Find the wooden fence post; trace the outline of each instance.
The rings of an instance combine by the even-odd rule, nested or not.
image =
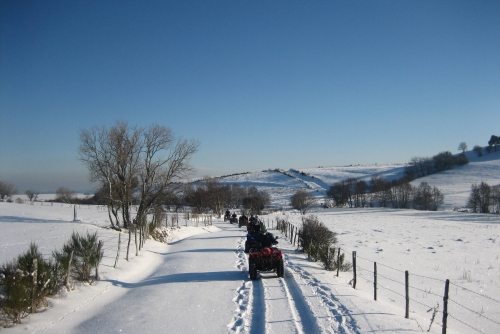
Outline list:
[[[410,299],[409,294],[409,272],[407,271],[405,271],[405,285],[406,303],[405,318],[409,319],[409,303]]]
[[[353,287],[355,290],[356,286],[356,255],[356,251],[354,251],[352,252],[353,264]]]
[[[121,242],[121,233],[119,233],[118,244],[118,248],[116,257],[115,261],[114,268],[116,268],[118,261],[120,252]]]
[[[337,256],[337,277],[339,277],[340,265],[341,267],[340,260],[340,255],[341,249],[339,246]]]
[[[135,255],[138,256],[138,251],[139,253],[138,247],[137,232],[137,225],[134,226],[135,241],[135,245],[136,251]]]
[[[374,262],[374,300],[377,301],[377,264],[378,263]]]
[[[131,228],[129,225],[128,229],[128,233],[129,235],[127,249],[126,256],[126,260],[129,261],[129,252],[131,240]]]
[[[442,334],[446,334],[447,326],[448,308],[449,288],[449,279],[447,279],[445,285],[445,290],[443,300],[443,310],[442,329]]]

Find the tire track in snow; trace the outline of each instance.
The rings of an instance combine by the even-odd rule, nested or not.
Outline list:
[[[266,333],[281,333],[285,332],[296,333],[318,334],[324,332],[319,326],[316,317],[305,296],[298,285],[292,272],[285,267],[285,278],[277,278],[275,272],[265,273],[262,281],[265,291],[266,313]]]
[[[287,293],[289,297],[290,302],[294,301],[293,302],[305,332],[309,334],[320,333],[325,332],[319,326],[316,316],[313,311],[310,304],[308,304],[305,296],[301,290],[293,275],[292,271],[286,268],[285,284]]]
[[[252,289],[251,312],[251,319],[249,331],[250,334],[258,334],[267,333],[267,325],[266,327],[267,319],[266,314],[267,306],[265,302],[265,294],[263,285],[261,280],[255,280],[251,282]]]
[[[251,334],[270,333],[305,333],[309,334],[334,332],[320,326],[317,319],[318,315],[313,310],[297,281],[295,271],[285,268],[286,274],[284,279],[276,277],[276,272],[265,272],[257,274],[259,279],[252,281],[247,278],[237,290],[236,295],[233,300],[237,305],[232,321],[227,327],[229,333],[247,333]],[[248,256],[243,252],[245,239],[243,236],[239,241],[235,254],[237,258],[235,266],[248,276]]]
[[[349,313],[348,309],[340,303],[336,297],[333,294],[328,286],[324,285],[312,275],[298,266],[293,264],[293,262],[287,260],[289,270],[294,272],[294,274],[300,277],[314,292],[317,297],[319,297],[324,306],[329,311],[331,319],[328,321],[331,325],[330,330],[335,333],[346,334],[360,334],[356,321]]]
[[[244,244],[247,237],[242,237],[238,243],[236,254],[237,260],[235,266],[240,270],[245,273],[246,279],[237,290],[236,297],[232,300],[238,305],[231,323],[227,327],[229,333],[239,333],[260,334],[266,332],[266,325],[264,288],[261,280],[251,281],[248,276],[248,259],[244,252]]]

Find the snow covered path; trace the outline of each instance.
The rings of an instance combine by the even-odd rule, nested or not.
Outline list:
[[[219,223],[220,231],[198,235],[175,242],[168,246],[168,253],[162,254],[166,260],[150,277],[138,282],[113,281],[113,284],[128,290],[122,298],[109,304],[94,316],[75,328],[75,333],[98,333],[101,328],[115,329],[114,333],[151,333],[155,332],[172,333],[219,333],[227,331],[226,327],[232,316],[235,307],[234,298],[236,290],[246,278],[245,273],[237,269],[235,253],[241,232],[231,225]]]
[[[254,281],[244,281],[238,292],[237,302],[240,306],[240,310],[235,317],[230,331],[253,334],[262,333],[342,333],[346,334],[359,333],[356,323],[342,305],[332,297],[330,289],[311,277],[291,260],[304,262],[302,254],[298,254],[286,240],[281,240],[281,247],[285,254],[285,263],[291,267],[286,269],[285,279],[277,278],[276,272],[263,272],[258,275],[259,279]],[[248,276],[247,256],[243,253],[244,237],[242,237],[238,248],[239,268]]]

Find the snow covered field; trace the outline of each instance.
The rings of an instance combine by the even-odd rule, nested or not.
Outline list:
[[[0,238],[1,261],[6,261],[27,249],[30,242],[34,240],[48,257],[54,249],[62,245],[73,231],[97,230],[101,239],[105,241],[105,256],[101,269],[102,280],[93,285],[76,285],[75,290],[51,300],[49,309],[29,317],[16,327],[2,330],[9,333],[25,332],[74,333],[95,330],[109,333],[132,332],[141,328],[147,332],[162,329],[183,333],[206,327],[211,332],[273,333],[281,332],[328,333],[365,333],[373,330],[397,332],[401,331],[418,332],[429,328],[431,315],[427,310],[439,303],[441,308],[445,279],[450,279],[452,286],[450,299],[466,306],[478,315],[450,302],[450,317],[448,324],[450,334],[476,332],[458,320],[475,327],[481,332],[492,333],[500,327],[483,317],[499,320],[500,271],[499,248],[500,227],[498,216],[404,210],[367,209],[363,210],[335,209],[316,213],[325,224],[339,233],[339,243],[349,259],[353,249],[358,253],[358,282],[355,291],[349,283],[353,278],[352,273],[333,273],[322,270],[318,264],[308,260],[285,240],[280,243],[286,254],[287,275],[284,281],[274,277],[273,273],[263,273],[261,281],[251,282],[247,274],[246,255],[242,252],[245,233],[234,226],[219,221],[208,227],[188,221],[189,227],[174,228],[169,246],[149,240],[145,249],[127,263],[124,259],[124,246],[117,268],[113,268],[117,245],[117,232],[107,228],[106,211],[96,207],[83,206],[77,209],[79,222],[72,222],[73,208],[65,205],[48,206],[0,203],[0,228],[5,231]],[[404,270],[410,271],[411,319],[404,318]],[[373,261],[378,262],[378,301],[373,301]],[[442,314],[438,313],[430,332],[439,333]],[[287,215],[289,222],[299,224],[301,216]],[[265,216],[272,226],[276,218],[286,216]],[[174,307],[164,300],[172,301]]]
[[[324,271],[319,264],[309,260],[285,239],[280,239],[280,246],[285,250],[286,268],[285,279],[277,279],[273,273],[263,273],[258,281],[249,281],[246,255],[243,251],[245,231],[216,219],[209,228],[192,221],[185,222],[180,216],[179,227],[170,231],[170,241],[168,245],[149,240],[137,257],[132,250],[130,261],[124,261],[126,234],[122,234],[121,256],[117,268],[114,267],[119,233],[108,228],[107,210],[96,206],[77,206],[77,222],[73,222],[73,206],[44,203],[26,204],[0,203],[0,264],[9,261],[27,249],[33,240],[47,257],[66,242],[73,231],[96,231],[105,244],[105,256],[100,268],[101,280],[92,285],[76,284],[73,290],[50,300],[49,308],[24,319],[22,324],[1,331],[7,333],[150,333],[154,332],[185,333],[315,333],[424,332],[441,333],[443,298],[446,278],[450,280],[448,333],[500,333],[500,219],[498,215],[484,215],[454,212],[447,208],[464,205],[470,189],[470,180],[485,181],[492,185],[500,183],[499,158],[476,161],[451,171],[427,177],[427,182],[444,190],[446,206],[444,211],[430,212],[374,208],[368,209],[334,209],[313,211],[324,224],[338,233],[339,245],[350,262],[353,250],[357,255],[357,289],[352,288],[353,272],[341,272],[338,278],[334,272]],[[285,192],[305,184],[277,172],[271,181],[264,179],[272,174],[261,175],[255,182],[262,186],[273,182],[273,188],[283,188],[280,201],[285,202]],[[275,218],[285,218],[295,225],[300,225],[301,215],[290,214],[263,216],[267,224],[275,226]],[[409,319],[405,319],[405,271],[409,271],[410,311]],[[374,262],[377,262],[378,298],[374,302],[373,276]],[[246,175],[246,185],[253,183],[251,176]],[[438,311],[431,326],[433,307]]]

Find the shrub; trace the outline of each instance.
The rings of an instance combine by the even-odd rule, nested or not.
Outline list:
[[[87,232],[86,236],[82,236],[77,232],[74,231],[69,241],[65,244],[60,252],[55,251],[53,254],[62,269],[67,269],[67,265],[72,252],[73,252],[72,270],[76,273],[79,279],[85,281],[91,281],[91,270],[95,267],[96,273],[95,278],[98,279],[98,268],[103,256],[103,243],[97,239],[97,232],[92,234]]]
[[[345,262],[345,254],[341,253],[339,257],[338,255],[339,249],[334,247],[328,247],[324,246],[319,248],[318,256],[318,260],[323,263],[326,270],[336,270],[340,265],[340,271],[348,271],[352,268],[352,264],[349,262]]]
[[[460,166],[463,165],[465,165],[469,163],[469,161],[465,154],[461,153],[463,154],[459,154],[456,158],[455,163]]]
[[[46,306],[46,297],[56,294],[60,286],[56,266],[50,261],[44,260],[36,244],[31,243],[28,251],[21,255],[15,261],[5,264],[0,270],[0,285],[2,289],[1,308],[7,319],[15,323],[19,323],[23,317],[30,313],[35,312],[40,305]]]
[[[300,234],[300,244],[303,250],[307,253],[309,257],[315,261],[321,261],[327,270],[335,270],[340,266],[341,271],[348,271],[351,267],[351,263],[345,263],[343,253],[340,257],[340,261],[337,261],[337,254],[334,246],[337,242],[337,233],[331,231],[322,223],[318,220],[317,216],[311,215],[302,219],[302,228]]]
[[[302,219],[302,226],[300,238],[300,243],[303,249],[308,255],[312,255],[312,244],[321,245],[329,245],[337,243],[337,233],[330,231],[324,224],[319,221],[317,216],[313,215],[309,215],[309,216]]]
[[[152,238],[156,241],[164,243],[168,243],[168,236],[169,236],[167,228],[163,227],[157,227],[159,228],[154,228],[152,232],[150,234]]]

